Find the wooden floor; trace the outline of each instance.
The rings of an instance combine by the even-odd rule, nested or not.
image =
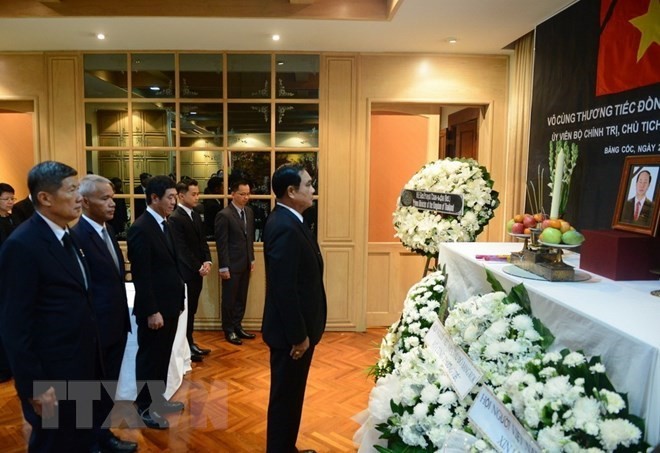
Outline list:
[[[140,452],[208,452],[254,453],[265,451],[266,417],[269,389],[269,358],[268,349],[259,336],[255,340],[245,341],[243,346],[235,346],[225,342],[221,332],[196,332],[196,343],[214,350],[202,363],[194,363],[192,371],[187,374],[181,387],[172,399],[184,402],[187,407],[182,414],[168,415],[171,426],[170,430],[132,429],[126,426],[136,426],[137,420],[132,405],[124,402],[117,404],[113,413],[113,422],[127,427],[112,430],[121,438],[138,442]],[[353,416],[367,407],[369,393],[374,381],[366,375],[366,369],[376,361],[380,342],[386,329],[370,329],[364,333],[326,332],[315,353],[308,383],[302,423],[297,445],[299,449],[314,449],[320,452],[356,452],[352,437],[359,424],[351,420]],[[4,452],[25,452],[29,426],[24,421],[12,381],[0,384],[0,450]]]

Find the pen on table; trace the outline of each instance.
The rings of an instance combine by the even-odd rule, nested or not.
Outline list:
[[[509,255],[507,254],[504,254],[500,255],[477,255],[474,257],[478,260],[492,261],[501,262],[508,262],[509,260]]]

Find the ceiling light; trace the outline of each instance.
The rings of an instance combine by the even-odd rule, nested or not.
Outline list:
[[[277,61],[277,65],[280,66],[284,65],[284,61]]]
[[[161,89],[157,86],[151,86],[150,89],[152,91],[158,91]]]
[[[272,40],[275,41],[279,41],[280,39],[280,35],[276,34],[272,35]]]
[[[458,40],[456,38],[450,37],[449,39],[448,37],[446,41],[451,44],[456,44]]]
[[[102,40],[106,39],[105,38],[105,34],[101,33],[99,33],[96,35],[97,39]]]

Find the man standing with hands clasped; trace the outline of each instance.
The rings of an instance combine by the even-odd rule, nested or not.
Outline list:
[[[135,402],[139,414],[147,427],[157,429],[169,429],[169,424],[162,414],[182,411],[184,407],[182,402],[167,402],[163,395],[166,387],[170,356],[176,333],[179,315],[184,309],[184,282],[178,268],[176,247],[169,228],[167,218],[176,207],[176,190],[174,181],[164,174],[150,178],[146,183],[145,195],[148,203],[145,213],[135,221],[128,231],[128,252],[135,291],[134,312],[137,325],[138,349],[136,359],[136,375],[138,394]]]
[[[200,215],[193,209],[197,206],[200,193],[197,180],[188,178],[177,183],[176,188],[178,196],[178,205],[169,219],[172,228],[172,232],[177,248],[181,272],[185,281],[187,290],[188,311],[187,330],[186,335],[191,351],[191,360],[195,362],[201,362],[204,355],[211,353],[209,349],[200,348],[193,340],[194,321],[203,285],[203,277],[209,274],[211,267],[211,256],[205,235],[205,227]]]
[[[250,275],[254,268],[254,213],[248,205],[250,194],[250,184],[244,179],[235,179],[230,186],[232,200],[228,206],[218,213],[215,220],[215,234],[219,264],[219,274],[222,280],[222,327],[228,342],[237,345],[242,345],[242,339],[254,339],[255,335],[244,330],[242,326],[242,321],[245,313]]]
[[[294,453],[298,451],[295,446],[301,419],[306,383],[315,346],[320,340],[325,328],[327,308],[323,279],[323,261],[319,247],[311,231],[303,222],[302,212],[312,206],[314,190],[310,175],[301,165],[285,164],[275,171],[272,178],[272,188],[277,200],[277,206],[267,219],[264,231],[264,253],[266,269],[266,296],[263,320],[263,337],[270,349],[271,384],[268,411],[267,438],[267,453]]]

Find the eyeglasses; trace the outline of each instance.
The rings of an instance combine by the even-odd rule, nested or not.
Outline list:
[[[13,197],[9,197],[11,198],[0,198],[0,201],[13,201],[13,202],[17,201],[17,198]]]

